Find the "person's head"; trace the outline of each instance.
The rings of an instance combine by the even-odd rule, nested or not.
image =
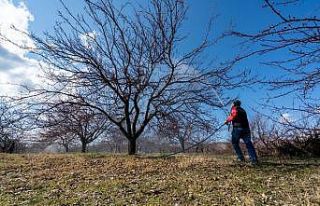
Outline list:
[[[238,107],[242,106],[241,105],[241,101],[240,100],[236,100],[233,102],[233,106]]]

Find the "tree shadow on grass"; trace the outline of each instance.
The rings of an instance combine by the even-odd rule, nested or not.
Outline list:
[[[132,157],[140,159],[149,159],[162,160],[166,160],[171,159],[169,160],[176,159],[176,156],[170,155],[135,155]]]
[[[319,167],[320,169],[320,162],[318,161],[312,162],[308,161],[290,162],[280,162],[272,161],[268,160],[270,161],[261,161],[258,166],[253,167],[257,170],[266,171],[272,171],[274,170],[283,172],[288,173],[301,170],[304,170],[308,168],[312,168]]]
[[[310,166],[320,167],[320,162],[276,162],[268,161],[264,161],[259,164],[262,166],[277,166],[277,167],[281,166],[298,167],[312,167]]]

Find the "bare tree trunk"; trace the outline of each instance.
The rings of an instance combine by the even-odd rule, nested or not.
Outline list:
[[[136,139],[135,138],[131,138],[130,140],[129,138],[128,147],[128,154],[131,155],[135,155],[136,153]]]
[[[184,139],[180,139],[180,144],[182,152],[183,153],[185,153],[185,143]]]
[[[63,147],[64,145],[65,151],[67,154],[69,152],[69,148],[68,144],[64,144]]]
[[[86,142],[82,142],[82,147],[81,151],[82,153],[86,153],[87,151],[87,143]]]
[[[15,141],[11,140],[13,141],[10,141],[10,145],[8,149],[8,152],[11,153],[9,154],[14,153],[15,147]]]

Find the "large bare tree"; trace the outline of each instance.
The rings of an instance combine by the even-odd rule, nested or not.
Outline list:
[[[105,116],[113,125],[117,127],[128,140],[128,153],[131,155],[136,153],[136,140],[153,121],[157,121],[169,115],[179,114],[182,118],[185,114],[201,117],[213,108],[222,106],[216,95],[220,95],[224,88],[233,88],[235,79],[242,81],[243,79],[234,74],[230,76],[229,72],[235,62],[222,66],[213,67],[207,55],[206,50],[214,42],[209,39],[210,26],[204,34],[203,41],[196,47],[188,51],[182,46],[187,42],[188,36],[183,33],[182,26],[186,18],[187,7],[185,2],[180,0],[154,0],[147,2],[147,6],[142,6],[137,3],[128,2],[122,7],[117,7],[111,0],[85,0],[85,8],[82,14],[73,14],[62,0],[65,10],[60,13],[61,21],[57,23],[52,34],[47,33],[42,37],[31,35],[37,48],[32,51],[41,57],[44,70],[51,85],[41,89],[34,90],[32,96],[36,95],[41,96],[41,100],[49,101],[57,98],[68,99],[67,104],[89,107]]]

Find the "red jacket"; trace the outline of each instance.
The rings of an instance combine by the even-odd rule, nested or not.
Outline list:
[[[234,120],[238,113],[236,108],[234,105],[231,109],[230,115],[228,117],[226,121],[226,123],[232,122]]]
[[[246,112],[243,108],[234,106],[231,109],[230,115],[228,117],[226,121],[226,123],[232,122],[233,126],[236,127],[249,128],[249,124]]]

